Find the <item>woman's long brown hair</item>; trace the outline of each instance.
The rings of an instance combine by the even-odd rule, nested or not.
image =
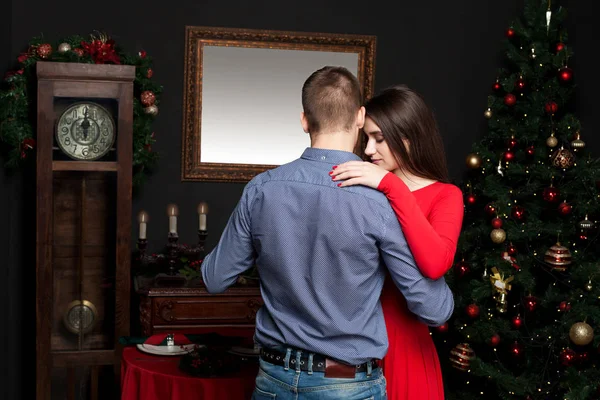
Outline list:
[[[386,89],[373,97],[365,104],[366,114],[381,130],[383,136],[401,169],[416,176],[443,182],[449,182],[449,177],[444,146],[433,111],[428,106],[421,95],[404,85],[397,85]],[[409,150],[406,145],[404,140],[408,140]]]

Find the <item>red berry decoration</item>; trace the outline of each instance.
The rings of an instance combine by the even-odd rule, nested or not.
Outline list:
[[[495,217],[497,218],[492,219],[491,223],[493,228],[495,229],[499,229],[502,227],[503,223],[503,222],[501,218]]]
[[[532,157],[534,156],[535,152],[534,146],[529,146],[526,150],[526,152],[527,156]]]
[[[560,42],[556,44],[556,51],[557,53],[563,50],[564,50],[565,46],[563,43]]]
[[[569,311],[571,308],[571,304],[566,301],[562,301],[559,305],[559,310],[563,312]]]
[[[456,264],[455,263],[454,269],[457,275],[462,278],[463,277],[467,275],[470,271],[470,267],[469,266],[466,262],[462,261]]]
[[[517,250],[515,246],[511,243],[508,247],[507,249],[507,253],[511,256],[514,256],[517,252]]]
[[[577,354],[573,350],[569,348],[566,348],[561,351],[559,356],[561,364],[568,367],[574,364],[577,358]]]
[[[479,316],[480,312],[480,308],[475,304],[471,304],[466,307],[466,312],[469,317],[473,319],[477,318]]]
[[[469,194],[467,197],[467,203],[470,205],[472,205],[476,203],[476,196],[472,194]]]
[[[515,32],[513,28],[508,28],[506,31],[506,35],[509,39],[514,37],[515,36]]]
[[[532,312],[536,310],[538,303],[537,299],[533,296],[529,295],[524,298],[524,305],[526,309],[530,312]]]
[[[149,67],[146,73],[146,77],[149,79],[152,78],[153,74],[153,70],[150,68]]]
[[[564,67],[559,69],[559,73],[558,76],[559,80],[563,83],[568,83],[572,81],[573,77],[573,70],[568,67]]]
[[[510,93],[509,93],[505,95],[504,99],[504,103],[508,106],[514,106],[516,103],[516,97],[514,94]]]
[[[509,148],[514,149],[517,145],[518,143],[514,136],[508,140],[507,144]]]
[[[500,336],[497,334],[493,334],[495,335],[492,335],[489,341],[489,343],[492,347],[496,347],[499,345],[500,341]]]
[[[494,91],[500,91],[502,87],[501,86],[499,82],[497,80],[493,85],[492,87]]]
[[[557,103],[553,101],[550,101],[545,104],[545,111],[550,114],[554,114],[558,111],[558,107]]]
[[[510,350],[510,352],[513,357],[518,358],[522,355],[523,350],[521,345],[516,341],[511,345]]]
[[[549,203],[553,203],[559,201],[560,193],[560,191],[555,187],[551,186],[549,187],[544,189],[543,194],[543,199]]]
[[[505,162],[509,162],[513,160],[514,158],[514,153],[509,149],[503,153],[503,159]]]
[[[572,206],[566,202],[566,200],[565,199],[558,207],[559,213],[564,216],[568,215],[570,214],[572,210]]]
[[[496,207],[492,203],[488,203],[485,207],[484,210],[486,214],[490,216],[494,216],[496,213]]]
[[[514,317],[511,322],[513,327],[514,328],[519,330],[522,325],[522,318],[519,316],[521,315],[518,315]]]
[[[521,76],[515,83],[515,88],[519,90],[522,90],[526,87],[525,82]]]
[[[84,49],[77,47],[72,50],[76,55],[77,53],[77,56],[81,57],[83,56],[85,52]]]
[[[518,205],[514,205],[511,210],[511,214],[514,219],[518,221],[522,221],[525,217],[525,208],[522,206]]]

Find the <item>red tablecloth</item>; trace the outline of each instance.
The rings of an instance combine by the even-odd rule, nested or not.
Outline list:
[[[122,355],[121,372],[121,400],[245,400],[250,399],[254,388],[256,375],[258,370],[258,363],[244,363],[240,371],[227,377],[203,378],[189,375],[179,369],[180,356],[158,356],[139,351],[134,345],[125,348]]]

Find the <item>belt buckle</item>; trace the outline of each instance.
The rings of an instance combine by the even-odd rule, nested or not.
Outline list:
[[[324,377],[329,378],[350,378],[354,379],[356,375],[356,367],[354,366],[343,364],[329,358],[325,358],[325,370]]]

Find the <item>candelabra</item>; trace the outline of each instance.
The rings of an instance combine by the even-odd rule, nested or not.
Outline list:
[[[177,231],[177,219],[178,211],[176,205],[170,204],[167,209],[167,213],[169,217],[169,232],[167,236],[167,243],[165,249],[165,254],[156,254],[148,255],[146,251],[147,247],[146,231],[146,227],[149,220],[148,214],[143,211],[139,213],[138,218],[140,225],[140,233],[137,244],[138,250],[138,261],[139,265],[142,270],[147,269],[152,266],[161,271],[154,278],[155,284],[182,285],[186,283],[186,278],[177,273],[181,259],[185,257],[189,261],[201,261],[205,255],[205,243],[208,233],[206,229],[206,216],[208,208],[206,203],[200,203],[198,210],[200,218],[200,229],[198,231],[198,243],[190,246],[185,244],[178,243],[179,239]]]

